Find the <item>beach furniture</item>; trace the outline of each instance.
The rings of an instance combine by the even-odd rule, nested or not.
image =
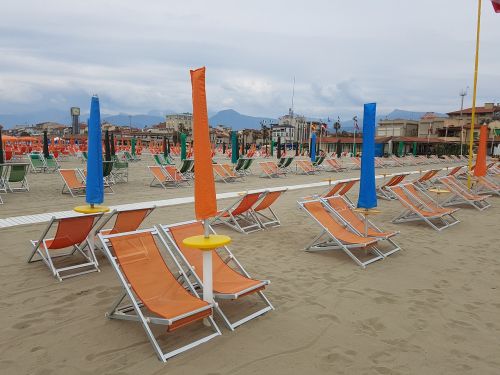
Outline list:
[[[214,309],[222,319],[228,328],[232,331],[237,327],[274,309],[272,305],[262,291],[270,284],[270,280],[258,280],[251,277],[227,246],[224,246],[214,251],[212,256],[213,268],[213,292],[216,300],[228,300],[237,301],[252,295],[256,295],[264,302],[265,306],[257,311],[252,312],[235,322],[231,322],[225,311],[229,309],[230,304],[215,304]],[[203,289],[203,270],[202,251],[184,246],[183,241],[186,237],[204,235],[204,229],[201,221],[192,221],[190,222],[159,226],[171,245],[167,247],[172,254],[179,256],[187,274],[193,277],[195,285]],[[210,232],[215,234],[214,230],[210,227]]]
[[[337,195],[342,196],[346,198],[348,202],[352,203],[348,197],[346,195],[359,180],[360,179],[356,179],[348,181],[336,182],[335,182],[331,185],[329,187],[326,191],[321,194],[320,193],[320,197],[326,198]]]
[[[54,172],[60,168],[60,166],[54,154],[48,154],[50,155],[46,158],[44,158],[45,166],[45,171],[50,171]]]
[[[265,161],[267,162],[259,162],[259,166],[261,167],[262,172],[261,177],[277,178],[282,176],[286,177],[286,172],[282,170],[280,170],[275,162],[269,161]]]
[[[391,221],[394,223],[400,223],[414,221],[423,221],[434,229],[440,231],[456,224],[460,221],[452,215],[457,210],[443,208],[424,193],[416,189],[413,184],[403,184],[390,187],[389,188],[405,209]]]
[[[78,169],[58,169],[59,172],[64,184],[62,190],[62,194],[66,194],[68,193],[73,197],[81,196],[85,196],[85,190],[86,186],[85,182],[85,178],[82,171]]]
[[[163,167],[163,171],[166,172],[172,181],[176,186],[180,186],[183,184],[190,185],[188,178],[185,177],[175,166],[171,165],[167,165]]]
[[[432,183],[434,178],[440,171],[440,169],[432,169],[428,171],[427,171],[422,175],[412,182],[414,183],[418,186],[424,189],[427,189]]]
[[[113,210],[105,219],[101,221],[100,225],[96,228],[96,232],[105,235],[128,232],[132,232],[138,229],[147,216],[149,216],[156,206],[145,208],[136,208],[120,210]],[[113,218],[115,219],[112,228],[107,229],[103,229]]]
[[[311,164],[317,169],[322,168],[322,165],[325,160],[326,157],[324,156],[320,156],[316,158],[316,160]]]
[[[493,194],[499,196],[500,196],[500,185],[496,184],[495,182],[484,176],[475,176],[476,182],[475,180],[476,183],[474,187],[474,192],[477,194]]]
[[[469,205],[475,208],[480,211],[482,211],[490,207],[491,205],[487,200],[491,195],[478,195],[474,193],[461,183],[453,176],[446,176],[439,179],[439,182],[445,186],[451,193],[449,198],[448,198],[441,204],[442,206],[463,205]]]
[[[181,165],[179,168],[180,173],[184,174],[188,174],[193,172],[194,164],[194,160],[192,159],[183,159]]]
[[[28,258],[28,263],[39,261],[43,261],[48,267],[54,276],[60,281],[67,278],[92,272],[99,271],[98,262],[95,256],[93,243],[91,241],[94,235],[92,232],[103,213],[80,216],[65,217],[59,218],[53,217],[39,239],[30,241],[33,247],[33,249]],[[66,259],[83,258],[83,262],[75,263],[68,265],[64,261],[60,267],[59,262],[62,258]],[[53,238],[48,238],[49,232],[54,225],[58,225]],[[87,246],[83,246],[85,242]]]
[[[135,157],[128,151],[123,151],[123,155],[126,161],[129,162],[136,162],[140,160],[140,158],[136,157]]]
[[[45,172],[45,171],[47,167],[44,160],[43,155],[39,153],[31,153],[27,155],[30,162],[32,172],[37,173]]]
[[[336,159],[326,159],[326,163],[328,164],[331,169],[331,171],[338,172],[340,172],[346,170],[346,168],[342,166],[338,160]]]
[[[227,208],[220,211],[217,214],[210,223],[211,225],[224,224],[235,230],[247,234],[262,229],[261,225],[254,215],[252,209],[256,202],[264,196],[267,192],[255,192],[253,193],[247,193]]]
[[[113,162],[113,167],[111,173],[113,177],[113,179],[115,183],[124,182],[128,182],[128,162],[124,161],[120,161],[118,158],[114,157],[112,158]]]
[[[176,164],[167,159],[161,154],[152,154],[153,158],[157,165],[163,166],[167,165],[171,165]]]
[[[252,165],[255,159],[253,158],[248,158],[247,160],[246,158],[246,162],[243,168],[243,172],[246,174],[250,174],[252,173],[251,169],[251,165]]]
[[[452,170],[447,173],[447,176],[458,176],[462,174],[464,172],[461,172],[464,167],[465,166],[457,166],[452,169]]]
[[[2,177],[0,179],[0,190],[3,189],[6,193],[7,191],[14,192],[25,192],[29,191],[29,184],[27,178],[29,168],[29,164],[25,163],[11,163],[7,164],[4,164],[1,169],[2,173]]]
[[[271,207],[287,190],[286,188],[282,189],[269,191],[266,193],[257,205],[253,206],[252,211],[255,218],[258,222],[262,228],[275,227],[280,226],[280,221],[276,214]]]
[[[319,172],[318,171],[309,160],[297,160],[296,163],[297,168],[297,172],[299,172],[299,170],[304,174],[310,175],[311,174],[316,174]]]
[[[153,175],[153,179],[150,184],[151,187],[157,187],[159,186],[165,189],[169,187],[178,187],[179,183],[173,179],[170,175],[165,169],[164,167],[158,166],[148,166],[148,168]]]
[[[81,151],[80,155],[82,160],[81,159],[82,163],[86,163],[88,158],[88,154],[87,151]]]
[[[208,341],[220,335],[220,331],[213,319],[213,312],[214,304],[201,300],[183,269],[175,257],[171,257],[168,266],[162,255],[172,254],[168,251],[159,251],[168,247],[164,239],[160,236],[155,228],[151,228],[137,231],[105,235],[98,234],[105,254],[117,275],[123,290],[106,315],[110,319],[118,319],[139,322],[159,359],[163,362],[174,356]],[[214,332],[182,346],[164,351],[153,331],[153,327],[158,325],[166,327],[167,334],[187,326],[199,323],[203,319]],[[200,328],[204,325],[198,324]]]
[[[379,247],[380,252],[386,257],[402,249],[398,244],[396,244],[392,238],[398,234],[398,231],[384,231],[380,229],[372,222],[365,217],[360,213],[354,211],[352,205],[343,196],[335,196],[328,198],[321,198],[331,208],[333,213],[337,215],[339,219],[355,233],[360,236],[364,236],[373,237],[388,243],[389,249],[385,252]]]
[[[232,165],[225,163],[223,164],[221,164],[224,169],[229,177],[236,180],[238,178],[244,179],[245,175],[246,174],[241,174],[236,172]]]
[[[357,264],[363,268],[376,261],[384,259],[384,255],[377,249],[378,240],[377,238],[362,236],[358,235],[341,221],[327,208],[327,204],[323,201],[319,199],[314,199],[298,202],[300,208],[310,216],[313,220],[321,229],[320,233],[304,248],[308,252],[335,250],[340,250],[344,252]],[[355,250],[360,253],[365,253],[366,257],[360,258],[362,254],[354,255]]]
[[[400,183],[405,179],[408,174],[409,173],[400,173],[402,174],[397,174],[393,176],[387,181],[381,185],[376,187],[377,195],[378,197],[387,200],[395,200],[396,198],[388,188],[392,186],[398,185]]]
[[[291,157],[285,157],[285,160],[283,164],[279,168],[282,170],[286,172],[290,172],[290,168],[293,161],[294,161],[294,157],[293,156]]]
[[[361,169],[361,159],[358,157],[352,157],[350,160],[352,161],[354,165],[353,166],[351,169]]]
[[[242,178],[243,177],[237,174],[233,171],[231,166],[224,167],[224,165],[220,164],[212,164],[213,171],[215,180],[223,181],[224,183],[235,182],[238,178]]]

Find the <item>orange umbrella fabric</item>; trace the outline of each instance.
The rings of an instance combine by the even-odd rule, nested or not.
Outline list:
[[[205,67],[190,71],[192,87],[193,115],[193,127],[194,147],[195,167],[194,171],[195,177],[195,215],[198,220],[204,220],[216,215],[217,209],[215,186],[212,164],[206,99],[205,80]]]
[[[488,128],[487,124],[480,127],[479,146],[476,161],[476,165],[474,169],[474,176],[486,176],[486,158],[487,150]]]

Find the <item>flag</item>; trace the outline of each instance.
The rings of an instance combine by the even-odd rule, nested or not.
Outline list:
[[[498,13],[500,13],[500,0],[492,0],[492,4],[495,12]]]
[[[359,131],[359,127],[358,122],[356,117],[354,120],[354,127],[355,131]]]

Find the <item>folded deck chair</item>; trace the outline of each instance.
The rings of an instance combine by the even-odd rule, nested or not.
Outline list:
[[[99,271],[98,262],[95,256],[93,242],[93,228],[101,217],[103,213],[73,217],[57,218],[53,217],[45,230],[39,239],[30,241],[33,246],[33,250],[28,258],[28,262],[43,261],[49,268],[54,276],[60,281],[66,278],[97,271]],[[77,253],[83,257],[83,263],[79,263],[70,265],[63,264],[60,266],[56,265],[61,258],[75,258]],[[57,224],[57,229],[53,238],[47,238],[48,234],[54,224]],[[69,249],[69,251],[63,251]]]
[[[235,322],[230,322],[225,306],[228,305],[216,304],[215,309],[229,329],[233,330],[237,327],[274,309],[272,305],[262,292],[271,281],[253,279],[245,270],[228,247],[225,246],[213,251],[212,259],[213,265],[213,290],[215,299],[222,300],[237,300],[250,295],[257,294],[265,304],[264,308],[250,314]],[[202,235],[204,232],[203,224],[199,221],[191,221],[193,222],[182,223],[160,227],[172,247],[168,247],[169,251],[172,251],[179,256],[186,268],[187,274],[193,277],[196,286],[202,287],[203,283],[203,256],[202,251],[186,247],[183,243],[184,239],[191,236]],[[210,228],[211,232],[215,234],[212,228]]]
[[[426,189],[432,184],[432,180],[440,170],[438,169],[433,169],[428,171],[427,171],[421,176],[414,181],[412,182],[414,183],[418,186],[424,189]]]
[[[390,187],[389,188],[393,193],[405,209],[405,210],[391,221],[394,223],[400,223],[414,221],[422,221],[426,223],[434,229],[440,231],[458,223],[460,221],[454,217],[453,214],[456,210],[442,208],[435,202],[431,203],[429,196],[429,200],[421,197],[410,189],[414,186],[411,184],[406,184]]]
[[[500,185],[497,184],[493,181],[486,177],[482,176],[477,176],[476,179],[476,183],[474,187],[474,192],[477,194],[493,194],[499,196],[500,196]]]
[[[62,190],[62,194],[70,193],[72,197],[83,196],[85,195],[85,190],[86,186],[84,177],[79,169],[58,169],[59,172],[64,183]]]
[[[172,271],[160,253],[159,244],[163,248],[168,248],[165,241],[154,228],[137,231],[107,235],[99,234],[104,252],[116,273],[123,289],[119,297],[113,305],[107,317],[111,319],[119,319],[139,322],[144,330],[158,357],[162,362],[189,349],[208,341],[221,334],[219,329],[212,318],[214,304],[201,300],[186,274],[176,259],[172,257]],[[164,352],[153,332],[152,325],[165,325],[167,333],[198,322],[204,319],[207,321],[214,332],[202,338],[170,351]],[[123,304],[126,299],[130,300],[129,304]],[[162,254],[170,254],[167,250]]]
[[[443,206],[463,205],[467,204],[475,208],[480,211],[482,211],[490,207],[491,205],[487,200],[491,195],[479,195],[475,194],[469,190],[466,186],[462,185],[454,176],[446,176],[439,179],[439,183],[440,182],[451,192],[450,197],[440,204]]]
[[[175,166],[171,165],[167,165],[163,167],[163,169],[169,176],[173,183],[174,183],[178,186],[180,186],[183,184],[190,185],[188,178],[185,177]]]
[[[286,176],[286,172],[279,169],[276,163],[271,161],[266,161],[268,162],[259,162],[259,166],[261,167],[262,172],[261,177],[278,178],[276,177]]]
[[[385,240],[389,245],[389,249],[385,251],[379,246],[379,251],[386,257],[402,249],[398,244],[396,244],[392,238],[400,232],[395,231],[389,232],[383,231],[376,226],[369,220],[359,213],[355,212],[351,204],[343,196],[334,196],[329,198],[321,198],[331,208],[333,213],[337,215],[339,219],[343,221],[353,232],[360,236],[374,237],[382,241]]]
[[[29,184],[27,178],[29,168],[28,164],[22,163],[24,164],[12,164],[4,165],[3,169],[4,171],[4,175],[1,184],[6,191],[15,192],[25,192],[29,191]]]
[[[397,174],[393,176],[387,181],[381,185],[376,188],[377,196],[380,198],[387,200],[393,200],[397,199],[391,192],[388,188],[389,187],[394,186],[399,184],[405,179],[408,174],[409,173],[403,173],[401,174]]]
[[[163,167],[159,166],[148,166],[148,168],[153,175],[153,179],[150,184],[151,187],[161,187],[165,189],[169,187],[175,187],[179,186],[177,182],[173,180]]]
[[[256,202],[264,196],[267,192],[255,192],[253,193],[248,193],[243,196],[237,201],[226,209],[219,211],[215,217],[211,221],[210,225],[224,224],[235,230],[247,234],[262,229],[261,225],[254,215],[252,209]]]
[[[288,190],[286,188],[278,190],[269,191],[265,194],[263,198],[257,205],[252,208],[252,213],[253,211],[255,217],[262,228],[273,227],[280,226],[280,221],[276,214],[271,207],[278,198]]]
[[[335,216],[325,207],[326,203],[318,199],[298,202],[299,206],[321,227],[321,232],[305,247],[305,251],[342,250],[353,260],[364,269],[369,264],[379,260],[384,259],[384,256],[376,246],[378,242],[376,238],[360,236],[350,229]],[[372,253],[372,257],[364,260],[354,254],[355,249]]]

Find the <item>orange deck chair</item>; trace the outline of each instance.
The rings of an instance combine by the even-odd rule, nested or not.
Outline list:
[[[177,182],[173,180],[163,167],[159,166],[148,166],[149,169],[153,176],[153,179],[150,184],[151,187],[161,187],[165,189],[169,187],[175,187],[179,186]]]
[[[397,174],[393,176],[387,181],[381,185],[376,188],[377,194],[378,197],[387,200],[393,200],[397,199],[391,192],[388,188],[389,187],[394,186],[399,184],[405,179],[408,174],[409,173],[403,173],[401,174]]]
[[[214,174],[214,178],[219,181],[221,181],[225,183],[234,182],[239,178],[241,178],[241,176],[234,174],[234,171],[231,175],[221,164],[212,164],[212,166]]]
[[[276,214],[271,207],[281,195],[285,193],[288,189],[284,189],[269,191],[265,194],[263,198],[257,205],[252,208],[252,212],[262,228],[273,227],[280,226],[280,221]]]
[[[258,295],[265,302],[265,307],[235,322],[231,322],[224,311],[226,304],[215,304],[215,311],[220,315],[227,327],[231,330],[250,320],[262,315],[274,308],[264,294],[263,291],[271,282],[267,280],[258,280],[251,277],[246,271],[228,247],[223,247],[213,252],[212,260],[213,264],[213,289],[215,298],[219,300],[236,300],[251,295]],[[190,222],[159,226],[171,245],[167,247],[171,252],[172,256],[177,255],[182,261],[186,269],[186,274],[192,276],[196,285],[203,286],[203,255],[201,251],[187,247],[183,243],[184,239],[191,236],[202,235],[204,232],[203,224],[199,221],[192,221]],[[215,234],[212,228],[210,228],[211,232]]]
[[[286,171],[280,169],[275,162],[269,161],[265,161],[267,162],[259,162],[259,166],[261,167],[262,172],[261,177],[267,177],[271,178],[286,177]]]
[[[397,185],[389,188],[403,206],[406,209],[392,220],[393,223],[401,223],[415,221],[422,221],[426,223],[434,229],[440,231],[454,225],[459,223],[459,220],[453,216],[454,210],[441,208],[436,204],[433,205],[426,201],[421,199],[418,195],[412,194],[409,190],[404,188],[407,185]],[[408,184],[411,190],[412,184]]]
[[[341,165],[340,162],[335,159],[326,159],[327,164],[331,167],[331,171],[338,172],[340,172],[346,170],[346,168]]]
[[[426,189],[432,184],[432,180],[440,171],[440,169],[432,169],[428,171],[427,171],[421,176],[419,177],[415,180],[412,182],[421,188]]]
[[[172,181],[172,183],[176,185],[176,186],[180,186],[184,184],[190,185],[189,181],[175,166],[171,165],[167,165],[163,166],[163,168],[166,173],[167,173]]]
[[[34,240],[30,241],[33,247],[33,249],[28,259],[28,263],[39,261],[43,261],[49,268],[54,276],[60,281],[67,278],[91,272],[99,271],[98,262],[95,256],[93,242],[93,228],[102,216],[102,213],[99,214],[90,214],[83,216],[77,216],[57,218],[53,217],[45,230],[38,240]],[[79,254],[84,262],[69,265],[65,262],[59,266],[59,261],[64,259],[73,258],[78,258]],[[53,238],[46,238],[54,224],[58,224]]]
[[[398,244],[396,244],[392,238],[400,232],[396,231],[387,232],[380,229],[368,219],[367,228],[366,223],[367,218],[363,217],[361,214],[354,211],[350,203],[343,196],[335,196],[321,199],[331,208],[333,213],[337,215],[340,220],[358,235],[363,236],[373,237],[380,240],[384,240],[389,244],[389,248],[386,252],[379,248],[380,252],[386,257],[402,249]]]
[[[320,194],[320,197],[325,198],[331,197],[336,195],[343,196],[352,204],[350,200],[346,195],[359,180],[360,179],[352,179],[354,180],[336,182],[327,189],[324,193]]]
[[[262,228],[258,220],[253,214],[252,207],[261,199],[265,196],[267,192],[255,192],[251,193],[247,193],[226,209],[219,211],[215,217],[211,221],[210,225],[223,224],[237,231],[247,234],[262,229]]]
[[[85,196],[86,190],[85,178],[82,173],[80,169],[59,169],[58,171],[63,179],[64,185],[62,189],[62,194],[71,194],[72,197]]]
[[[496,184],[495,182],[484,176],[475,176],[476,182],[474,189],[474,190],[476,194],[493,194],[499,196],[500,196],[500,185]]]
[[[357,264],[363,268],[372,263],[378,260],[384,259],[382,252],[377,248],[378,238],[360,236],[350,229],[330,212],[325,206],[327,204],[319,199],[312,199],[314,200],[298,201],[299,206],[321,227],[321,232],[306,246],[305,250],[310,252],[330,250],[342,250]],[[372,253],[372,257],[364,260],[354,254],[352,250],[359,250]]]
[[[308,160],[296,160],[297,171],[298,173],[300,169],[302,172],[302,174],[316,174],[320,172],[313,166],[313,164]]]
[[[482,211],[490,207],[492,205],[486,199],[492,196],[488,195],[479,195],[474,193],[461,183],[453,176],[446,176],[439,179],[440,184],[441,183],[451,192],[450,197],[440,204],[443,206],[469,205],[475,208],[480,211]]]
[[[140,322],[159,359],[163,362],[172,357],[222,334],[213,319],[213,304],[201,300],[189,279],[175,257],[171,258],[172,270],[168,266],[161,254],[159,246],[167,249],[167,244],[154,228],[137,231],[105,235],[99,234],[104,252],[116,273],[123,289],[119,298],[113,305],[106,317],[113,319],[119,319]],[[214,332],[179,348],[164,352],[152,330],[152,325],[164,325],[167,333],[198,322],[200,328],[204,327],[199,322],[205,319]],[[126,298],[131,301],[127,304],[122,304]],[[167,250],[162,254],[170,254]],[[113,248],[112,253],[109,246]]]

